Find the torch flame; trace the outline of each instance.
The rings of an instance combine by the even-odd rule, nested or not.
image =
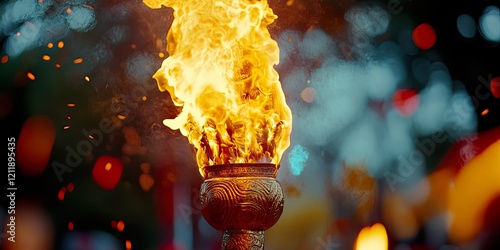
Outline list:
[[[266,0],[144,0],[145,4],[152,8],[159,8],[163,5],[174,8],[174,20],[167,36],[167,50],[169,57],[165,59],[161,67],[153,76],[157,81],[160,90],[169,92],[174,104],[183,108],[175,119],[164,119],[164,124],[172,129],[179,129],[195,147],[197,160],[200,170],[206,166],[219,164],[268,162],[278,164],[282,154],[289,145],[289,135],[291,131],[291,112],[285,101],[285,97],[280,84],[278,74],[272,66],[279,62],[279,49],[276,41],[272,39],[267,28],[277,17],[270,8]]]
[[[355,246],[355,250],[388,250],[388,239],[386,231],[384,226],[380,223],[376,223],[371,227],[364,227],[360,232],[356,240]]]

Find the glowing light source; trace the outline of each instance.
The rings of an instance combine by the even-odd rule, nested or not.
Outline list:
[[[154,184],[154,180],[152,176],[146,173],[144,173],[140,175],[139,179],[139,183],[142,189],[146,192],[148,192]]]
[[[67,186],[67,190],[69,193],[73,192],[74,188],[74,184],[73,183],[69,183]]]
[[[371,227],[364,227],[360,232],[356,240],[354,250],[388,250],[388,239],[386,231],[384,226],[380,223],[376,223]]]
[[[300,95],[302,100],[307,103],[311,103],[315,101],[316,95],[316,93],[314,89],[310,87],[306,87],[301,93]]]
[[[56,133],[54,125],[49,117],[42,115],[37,115],[31,117],[25,121],[21,130],[17,143],[16,152],[17,164],[22,173],[31,176],[35,176],[41,174],[47,166],[55,140]]]
[[[67,188],[63,187],[59,190],[58,194],[58,198],[60,201],[64,200],[66,191],[66,189]]]
[[[51,59],[50,56],[46,55],[43,55],[42,58],[43,60],[47,61]]]
[[[125,227],[125,223],[121,220],[117,222],[116,227],[119,232],[122,232],[123,231]]]
[[[486,109],[481,112],[481,116],[484,116],[489,113],[489,109]]]
[[[83,62],[83,59],[81,58],[78,58],[74,59],[73,63],[74,61],[74,64],[79,64]]]
[[[47,44],[48,49],[49,48],[53,48],[54,44],[50,42],[50,43]]]
[[[500,76],[493,78],[490,83],[490,88],[492,93],[496,98],[500,98]]]
[[[411,89],[400,89],[396,91],[395,90],[392,100],[392,104],[395,109],[402,115],[405,116],[410,116],[415,113],[415,112],[418,108],[419,104],[419,99],[418,94],[415,90]]]
[[[132,249],[132,245],[130,240],[126,240],[125,246],[126,248],[126,250],[131,250]]]
[[[110,190],[114,188],[118,183],[121,177],[123,169],[123,165],[120,159],[112,156],[100,156],[95,163],[92,172],[92,176],[97,185],[106,190]]]
[[[70,221],[68,224],[68,229],[69,231],[73,231],[74,230],[74,226],[73,222]]]
[[[85,76],[84,79],[88,82],[90,82],[90,80],[89,76]]]
[[[453,242],[466,242],[475,238],[479,233],[482,222],[482,217],[488,205],[500,192],[500,182],[498,181],[500,177],[500,157],[497,156],[500,151],[500,140],[497,140],[482,152],[467,163],[465,165],[456,176],[454,183],[450,190],[448,201],[448,211],[450,214],[448,231],[449,235]]]
[[[482,15],[479,20],[479,26],[481,34],[486,40],[494,42],[500,42],[500,9],[495,6],[489,6],[484,10]]]
[[[30,71],[29,73],[28,71],[27,76],[30,80],[35,80],[36,79],[34,73],[33,75]]]
[[[167,52],[170,56],[164,60],[161,68],[152,76],[157,80],[160,91],[168,91],[175,105],[183,107],[181,113],[174,119],[164,119],[164,124],[170,128],[181,132],[195,148],[197,161],[199,168],[216,164],[268,162],[278,164],[282,154],[289,145],[289,135],[291,131],[291,112],[285,101],[285,97],[276,70],[272,67],[279,62],[279,49],[277,43],[271,37],[267,28],[277,17],[269,7],[267,1],[198,1],[144,0],[145,4],[151,8],[159,8],[163,5],[173,8],[176,13],[184,13],[176,15],[167,36]]]
[[[3,57],[2,55],[1,62],[3,64],[7,63],[9,59],[7,55],[4,55]]]
[[[468,38],[472,38],[475,36],[476,32],[476,23],[473,18],[469,15],[465,14],[461,15],[457,18],[457,28],[459,32],[463,37]]]
[[[414,29],[412,34],[412,38],[414,42],[417,47],[423,50],[427,50],[431,48],[434,45],[436,41],[436,34],[433,28],[429,24],[425,23],[424,23],[418,26]]]
[[[304,168],[309,156],[308,152],[300,145],[295,145],[289,155],[288,159],[291,173],[296,176],[300,175]]]
[[[64,42],[63,41],[59,41],[57,45],[59,49],[62,49],[64,46]]]

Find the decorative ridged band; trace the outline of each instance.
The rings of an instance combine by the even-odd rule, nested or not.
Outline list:
[[[204,178],[209,179],[219,177],[265,177],[276,178],[278,168],[273,164],[250,164],[242,163],[240,164],[232,164],[218,165],[208,166],[203,168]]]
[[[226,230],[223,235],[222,250],[264,250],[264,231],[240,230]]]

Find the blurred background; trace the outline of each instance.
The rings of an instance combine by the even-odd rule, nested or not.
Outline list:
[[[280,64],[276,66],[288,104],[293,112],[293,129],[290,146],[283,156],[278,177],[285,192],[285,209],[280,221],[266,233],[266,249],[352,249],[360,231],[379,222],[386,230],[371,230],[375,238],[388,238],[388,249],[409,250],[500,249],[500,109],[500,4],[493,0],[469,1],[355,0],[270,0],[269,4],[279,18],[269,28],[280,49]],[[17,250],[80,249],[220,249],[221,234],[210,227],[201,215],[198,197],[202,179],[198,172],[193,148],[179,132],[170,130],[162,124],[163,119],[175,117],[178,112],[167,93],[158,91],[153,75],[167,56],[165,38],[173,18],[171,8],[149,9],[141,1],[93,0],[11,0],[0,3],[0,38],[0,112],[2,138],[16,138],[15,213],[16,243],[8,242],[10,199],[4,195],[0,207],[1,249]],[[5,167],[3,181],[8,181]]]

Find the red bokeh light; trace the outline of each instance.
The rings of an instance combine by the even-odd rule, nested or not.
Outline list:
[[[500,76],[493,78],[490,83],[491,92],[493,93],[494,97],[499,98],[500,98]]]
[[[119,221],[118,222],[116,226],[118,231],[121,232],[123,231],[125,227],[125,223],[121,220]]]
[[[49,117],[41,115],[35,115],[26,120],[23,126],[16,145],[16,156],[17,164],[22,173],[29,176],[36,176],[42,173],[47,167],[55,140],[56,133],[54,125]]]
[[[73,192],[74,188],[74,184],[73,183],[69,183],[67,186],[67,190],[69,193]]]
[[[414,29],[412,34],[412,38],[416,46],[421,49],[424,50],[430,49],[435,43],[436,41],[436,34],[433,28],[429,24],[425,23],[418,25],[415,29]]]
[[[415,90],[411,89],[400,89],[396,91],[395,92],[392,99],[392,103],[394,107],[401,115],[406,116],[410,116],[415,113],[418,108],[419,104],[419,99],[418,94]]]
[[[92,171],[92,176],[97,185],[106,190],[110,190],[114,188],[118,183],[121,177],[123,169],[123,164],[121,160],[115,157],[111,156],[100,156],[97,160]]]
[[[58,198],[60,201],[64,200],[66,191],[66,189],[67,188],[63,187],[59,190],[58,194]]]

